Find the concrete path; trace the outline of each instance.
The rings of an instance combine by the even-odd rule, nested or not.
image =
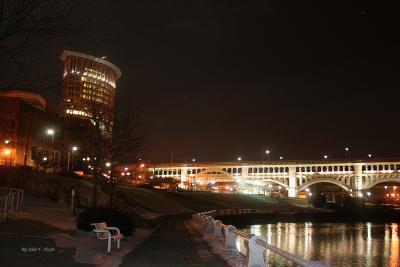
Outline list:
[[[203,241],[201,234],[191,227],[188,223],[181,220],[167,222],[163,224],[145,241],[137,248],[126,256],[123,260],[121,266],[126,267],[131,267],[136,266],[147,267],[161,266],[159,267],[202,266],[227,266],[223,260],[211,252],[211,249],[205,241]]]

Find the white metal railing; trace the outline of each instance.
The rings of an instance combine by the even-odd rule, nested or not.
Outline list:
[[[233,225],[224,225],[220,220],[215,220],[212,216],[218,213],[218,212],[214,210],[212,211],[206,212],[193,215],[192,219],[195,225],[203,234],[205,238],[209,240],[210,245],[214,247],[221,247],[222,254],[226,254],[227,251],[231,251],[226,256],[235,258],[233,263],[231,265],[238,265],[237,261],[238,259],[237,255],[239,252],[236,245],[236,237],[241,237],[247,250],[245,257],[239,260],[244,260],[243,265],[249,267],[256,267],[265,266],[264,253],[266,249],[300,266],[307,267],[326,267],[329,265],[321,261],[309,261],[269,244],[259,236],[252,235],[236,229]],[[231,259],[226,259],[225,255],[220,255],[227,260],[228,264],[231,262]]]
[[[11,188],[5,187],[0,187],[0,191],[5,191],[6,193],[5,195],[0,197],[1,209],[0,211],[2,211],[1,217],[4,223],[6,220],[8,214],[12,215],[13,212],[17,210],[23,205],[24,195],[24,190],[22,189]]]
[[[228,215],[247,214],[271,214],[276,213],[277,210],[271,209],[262,209],[256,208],[258,209],[228,209],[212,211],[214,212],[214,215]],[[280,213],[284,213],[284,214],[288,213],[292,213],[296,212],[294,210],[289,208],[282,210],[282,208],[280,208]]]

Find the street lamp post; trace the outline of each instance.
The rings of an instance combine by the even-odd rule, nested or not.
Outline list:
[[[270,156],[270,152],[271,152],[268,148],[265,152],[267,156],[267,162],[269,162]]]
[[[52,165],[54,164],[54,140],[55,130],[51,128],[47,129],[47,135],[50,135],[51,137],[51,155],[50,159],[51,159],[53,164]],[[52,170],[54,170],[53,168]]]
[[[345,149],[345,157],[348,162],[350,161],[350,149],[351,148],[347,147]]]
[[[9,154],[10,159],[9,162],[9,166],[12,166],[12,151],[10,149],[6,149],[4,152],[4,153],[7,157]]]
[[[72,164],[72,169],[73,171],[73,153],[78,150],[78,147],[76,146],[69,146],[68,150],[68,154],[67,169],[69,173],[70,169],[70,164],[71,166]],[[71,161],[71,164],[70,163]]]
[[[54,142],[54,136],[55,132],[54,129],[50,129],[52,128],[48,129],[47,130],[47,135],[51,135],[52,139],[52,148],[53,150]]]

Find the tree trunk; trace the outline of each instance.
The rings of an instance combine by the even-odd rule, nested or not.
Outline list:
[[[97,173],[94,173],[93,177],[94,179],[92,194],[91,207],[95,208],[97,205],[97,195],[98,180]]]
[[[112,208],[114,194],[114,190],[115,186],[111,184],[110,186],[109,197],[109,208]]]

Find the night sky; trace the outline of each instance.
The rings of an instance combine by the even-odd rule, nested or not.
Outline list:
[[[195,157],[198,161],[221,161],[232,160],[240,155],[246,160],[261,160],[266,148],[271,149],[271,160],[283,155],[287,160],[304,159],[321,159],[323,154],[328,154],[330,158],[344,158],[344,146],[350,146],[352,158],[365,158],[369,152],[376,157],[400,156],[399,132],[400,128],[399,107],[399,22],[398,8],[390,1],[329,1],[187,0],[173,1],[169,0],[107,1],[97,1],[87,14],[92,20],[91,30],[55,43],[37,53],[43,56],[37,67],[61,81],[63,68],[59,56],[63,49],[74,50],[101,57],[106,55],[108,60],[121,68],[122,76],[118,83],[117,98],[119,107],[133,106],[141,115],[141,123],[150,130],[148,137],[152,144],[150,161],[170,161],[170,153],[174,150],[174,162]],[[55,104],[59,104],[60,87],[45,94]]]

